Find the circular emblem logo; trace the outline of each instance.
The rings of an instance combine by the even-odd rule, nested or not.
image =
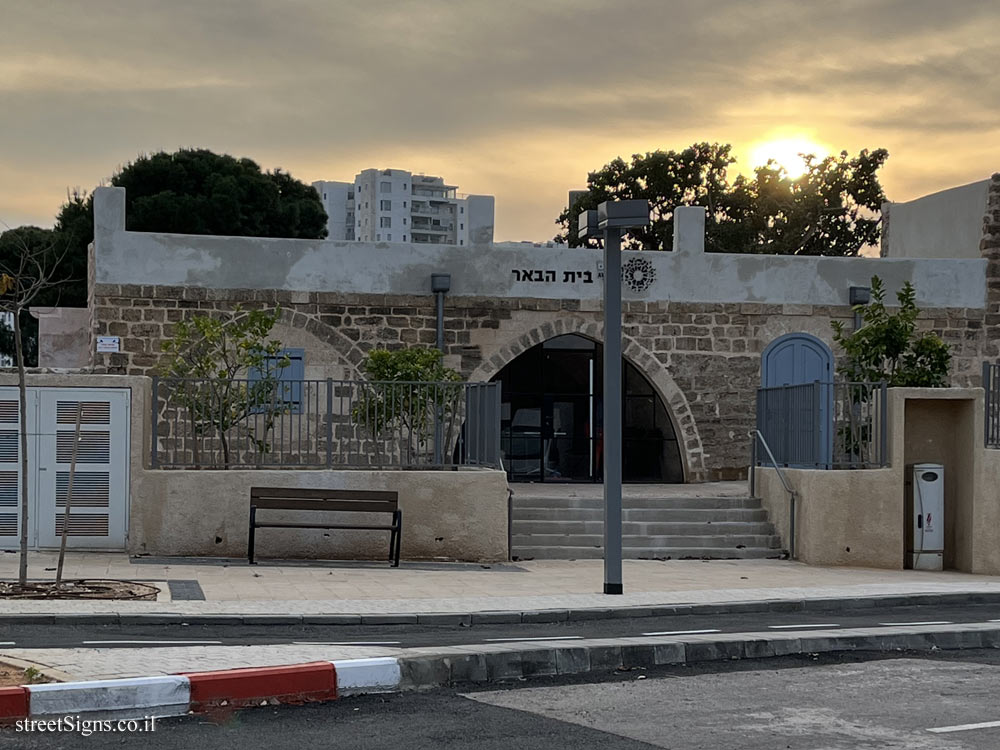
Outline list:
[[[655,269],[651,261],[643,258],[632,258],[625,263],[622,270],[622,278],[624,283],[634,292],[642,292],[647,290],[651,286],[655,279]]]

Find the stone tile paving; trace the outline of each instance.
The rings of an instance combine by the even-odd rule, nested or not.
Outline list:
[[[133,564],[124,553],[69,553],[66,567],[70,577],[84,577],[101,568],[104,576],[162,581],[171,579],[198,580],[207,601],[141,602],[84,602],[4,601],[0,613],[94,613],[273,614],[278,601],[281,613],[298,614],[463,612],[621,606],[949,592],[1000,592],[1000,578],[951,572],[896,571],[846,568],[822,568],[780,560],[722,561],[624,561],[625,596],[608,597],[600,593],[604,566],[601,560],[565,561],[536,561],[485,567],[463,564],[423,564],[393,569],[360,562],[356,567],[293,564],[253,566],[202,561],[197,564]],[[31,572],[43,578],[56,555],[38,552],[31,557]],[[16,575],[17,555],[0,555],[0,579]]]
[[[74,680],[108,679],[199,671],[294,664],[314,661],[348,659],[399,655],[400,649],[368,647],[277,645],[258,645],[254,646],[192,646],[133,648],[69,648],[25,649],[9,648],[0,650],[0,658],[9,657],[59,671]]]

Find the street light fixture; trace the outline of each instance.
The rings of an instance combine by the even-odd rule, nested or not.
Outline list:
[[[604,594],[623,594],[622,569],[622,431],[621,254],[621,235],[625,229],[649,226],[649,203],[645,199],[601,202],[596,211],[590,210],[581,213],[578,222],[578,236],[582,238],[604,235],[604,351],[603,370],[604,392],[603,400],[604,574]]]

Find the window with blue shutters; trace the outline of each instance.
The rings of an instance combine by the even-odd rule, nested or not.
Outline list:
[[[267,370],[272,377],[276,377],[280,384],[277,395],[280,402],[288,405],[290,413],[302,413],[302,382],[304,378],[304,348],[285,348],[272,357],[268,357]],[[248,380],[259,380],[262,376],[261,370],[257,368],[251,368],[248,373]],[[286,357],[288,361],[285,366],[281,366]]]

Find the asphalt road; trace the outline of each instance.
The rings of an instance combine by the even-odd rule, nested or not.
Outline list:
[[[411,625],[367,626],[204,625],[132,626],[104,625],[0,625],[0,647],[35,648],[95,647],[102,648],[156,646],[297,644],[378,645],[404,648],[528,640],[571,639],[721,632],[725,633],[817,629],[935,624],[1000,622],[1000,604],[978,605],[929,605],[889,608],[843,610],[839,612],[725,614],[603,620],[534,624],[476,625],[471,627]]]
[[[843,654],[817,658],[799,657],[638,671],[611,675],[597,683],[550,679],[532,683],[532,688],[496,689],[461,693],[450,691],[350,698],[323,705],[250,709],[230,716],[169,718],[158,722],[155,732],[124,734],[99,732],[88,737],[72,732],[57,735],[0,730],[0,747],[22,750],[141,747],[156,750],[185,750],[195,746],[217,750],[331,748],[414,750],[554,750],[666,748],[684,750],[993,750],[1000,745],[1000,655],[995,650],[901,655]]]

